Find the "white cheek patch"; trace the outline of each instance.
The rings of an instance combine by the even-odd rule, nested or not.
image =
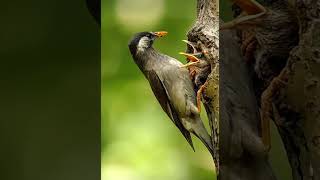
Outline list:
[[[149,39],[146,37],[142,37],[139,42],[137,46],[137,50],[140,52],[143,52],[147,47],[148,49],[149,43]]]

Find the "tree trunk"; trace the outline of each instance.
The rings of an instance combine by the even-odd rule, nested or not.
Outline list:
[[[219,171],[219,104],[219,10],[218,1],[214,0],[197,0],[197,19],[195,23],[187,35],[189,41],[195,44],[196,49],[204,53],[204,58],[201,59],[205,61],[206,66],[202,67],[198,69],[196,77],[194,78],[196,89],[200,89],[201,85],[205,85],[205,87],[202,95],[203,99],[203,102],[207,112],[209,123],[211,129],[212,143],[214,146],[214,152],[213,157],[217,174]],[[191,51],[190,49],[187,49],[187,53]],[[202,81],[203,76],[206,82]]]
[[[220,179],[225,180],[271,180],[275,179],[274,175],[269,164],[267,154],[267,150],[263,144],[260,136],[259,135],[260,119],[258,106],[255,98],[254,91],[247,67],[243,58],[242,58],[239,46],[235,41],[235,33],[231,31],[222,31],[220,34],[220,137],[220,142],[219,146],[220,150]]]
[[[262,179],[270,180],[275,179],[273,173],[267,160],[266,150],[263,145],[259,136],[258,127],[260,126],[259,122],[258,107],[256,103],[247,68],[243,62],[239,47],[234,41],[231,30],[219,34],[219,8],[218,1],[212,0],[197,0],[197,21],[188,33],[188,40],[197,45],[196,48],[204,52],[204,58],[210,65],[210,71],[208,74],[205,68],[199,72],[199,76],[207,74],[205,83],[198,82],[196,76],[195,83],[197,89],[204,84],[205,88],[202,99],[208,115],[215,152],[214,159],[219,179],[246,180],[257,180]],[[220,37],[220,50],[219,47],[219,35]],[[232,53],[227,52],[232,48]],[[220,61],[219,58],[219,51],[220,53]]]
[[[274,100],[276,104],[277,118],[280,122],[277,126],[287,152],[288,157],[292,170],[292,175],[294,180],[316,180],[320,179],[320,95],[320,1],[316,0],[308,0],[306,1],[296,1],[293,3],[295,14],[298,18],[299,34],[299,42],[297,46],[291,50],[286,66],[282,71],[283,76],[287,79],[287,85],[278,90],[279,94]]]
[[[246,65],[238,43],[235,31],[223,31],[219,33],[219,3],[215,0],[197,0],[197,19],[194,25],[188,33],[188,40],[196,44],[196,49],[205,53],[202,59],[209,63],[210,68],[202,68],[195,77],[194,82],[197,89],[204,85],[204,90],[202,94],[202,101],[205,106],[209,120],[214,148],[214,158],[219,180],[269,180],[276,179],[268,161],[268,152],[261,140],[259,108],[260,98],[255,95],[257,90],[253,83],[253,79],[249,73],[253,71],[252,66]],[[320,57],[320,0],[292,1],[288,6],[292,6],[294,11],[292,15],[298,18],[299,36],[299,43],[288,52],[287,62],[278,77],[267,84],[266,91],[273,92],[267,97],[271,99],[273,117],[278,123],[276,124],[285,147],[292,170],[293,180],[320,179]],[[275,88],[271,84],[277,84],[279,78],[285,83]],[[262,57],[255,54],[256,61]],[[205,75],[205,81],[200,80]],[[187,51],[191,52],[190,47]]]

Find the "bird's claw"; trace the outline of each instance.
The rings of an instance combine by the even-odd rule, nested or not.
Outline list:
[[[201,86],[199,90],[197,92],[197,107],[199,114],[201,111],[201,99],[203,88],[202,87],[204,86]]]
[[[199,90],[197,92],[197,105],[198,111],[200,114],[201,110],[201,100],[202,94],[205,89],[207,85],[207,82],[204,83],[204,84],[200,86]]]

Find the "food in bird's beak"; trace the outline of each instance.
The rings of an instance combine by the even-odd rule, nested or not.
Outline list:
[[[154,34],[158,37],[162,37],[166,35],[167,34],[169,33],[165,31],[160,31],[158,32],[154,32]]]

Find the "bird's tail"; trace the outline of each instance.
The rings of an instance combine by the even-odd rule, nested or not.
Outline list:
[[[183,132],[182,130],[182,133],[185,138],[193,150],[194,152],[195,150],[192,140],[190,133],[188,131],[184,130]]]
[[[198,138],[199,138],[209,151],[212,156],[214,155],[213,146],[212,142],[211,137],[207,131],[202,121],[199,116],[193,125],[192,130],[193,134]]]

